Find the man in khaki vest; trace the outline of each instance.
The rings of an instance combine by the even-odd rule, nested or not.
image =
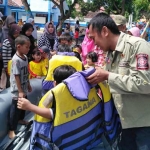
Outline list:
[[[127,26],[126,28],[126,24],[127,22],[125,17],[121,15],[111,15],[112,18],[118,27],[119,31],[126,32]]]
[[[87,78],[88,82],[95,84],[107,80],[110,87],[111,92],[113,96],[116,107],[119,113],[123,130],[122,131],[121,141],[120,145],[120,150],[150,150],[150,66],[150,44],[144,40],[140,38],[131,36],[122,32],[120,33],[115,23],[110,16],[104,13],[97,14],[90,22],[89,29],[90,37],[94,40],[97,45],[106,52],[108,52],[106,59],[106,63],[105,70],[98,68],[92,75]]]

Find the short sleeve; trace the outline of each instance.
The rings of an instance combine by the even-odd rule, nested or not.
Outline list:
[[[12,73],[15,75],[19,75],[21,72],[20,64],[18,60],[12,60]]]

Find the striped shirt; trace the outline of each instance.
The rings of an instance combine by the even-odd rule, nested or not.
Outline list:
[[[6,39],[3,41],[2,50],[2,56],[4,68],[7,68],[8,62],[8,61],[12,59],[12,55],[11,57],[12,53],[12,48],[10,43],[8,39]]]

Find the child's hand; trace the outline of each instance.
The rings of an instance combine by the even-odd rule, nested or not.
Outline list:
[[[30,101],[26,100],[28,99],[22,98],[18,98],[17,107],[19,109],[25,110],[29,110],[31,104]]]
[[[41,79],[41,76],[37,76],[36,78]]]
[[[28,92],[32,92],[32,88],[30,84],[28,84]]]
[[[26,96],[24,92],[19,92],[19,96],[20,98],[24,98]]]

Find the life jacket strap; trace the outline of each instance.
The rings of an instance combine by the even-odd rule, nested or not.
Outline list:
[[[54,143],[51,141],[51,139],[42,134],[38,133],[36,133],[31,144],[34,146],[32,147],[37,147],[41,149],[42,150],[53,150]],[[49,148],[45,147],[39,143],[37,141],[36,143],[36,138],[37,138],[41,139],[47,142],[49,146]]]
[[[37,147],[42,150],[53,150],[53,148],[47,148],[39,143],[35,142],[34,145],[36,147]]]
[[[53,144],[52,143],[51,139],[42,134],[38,133],[37,134],[36,132],[35,137],[37,137],[49,143],[49,144]]]

